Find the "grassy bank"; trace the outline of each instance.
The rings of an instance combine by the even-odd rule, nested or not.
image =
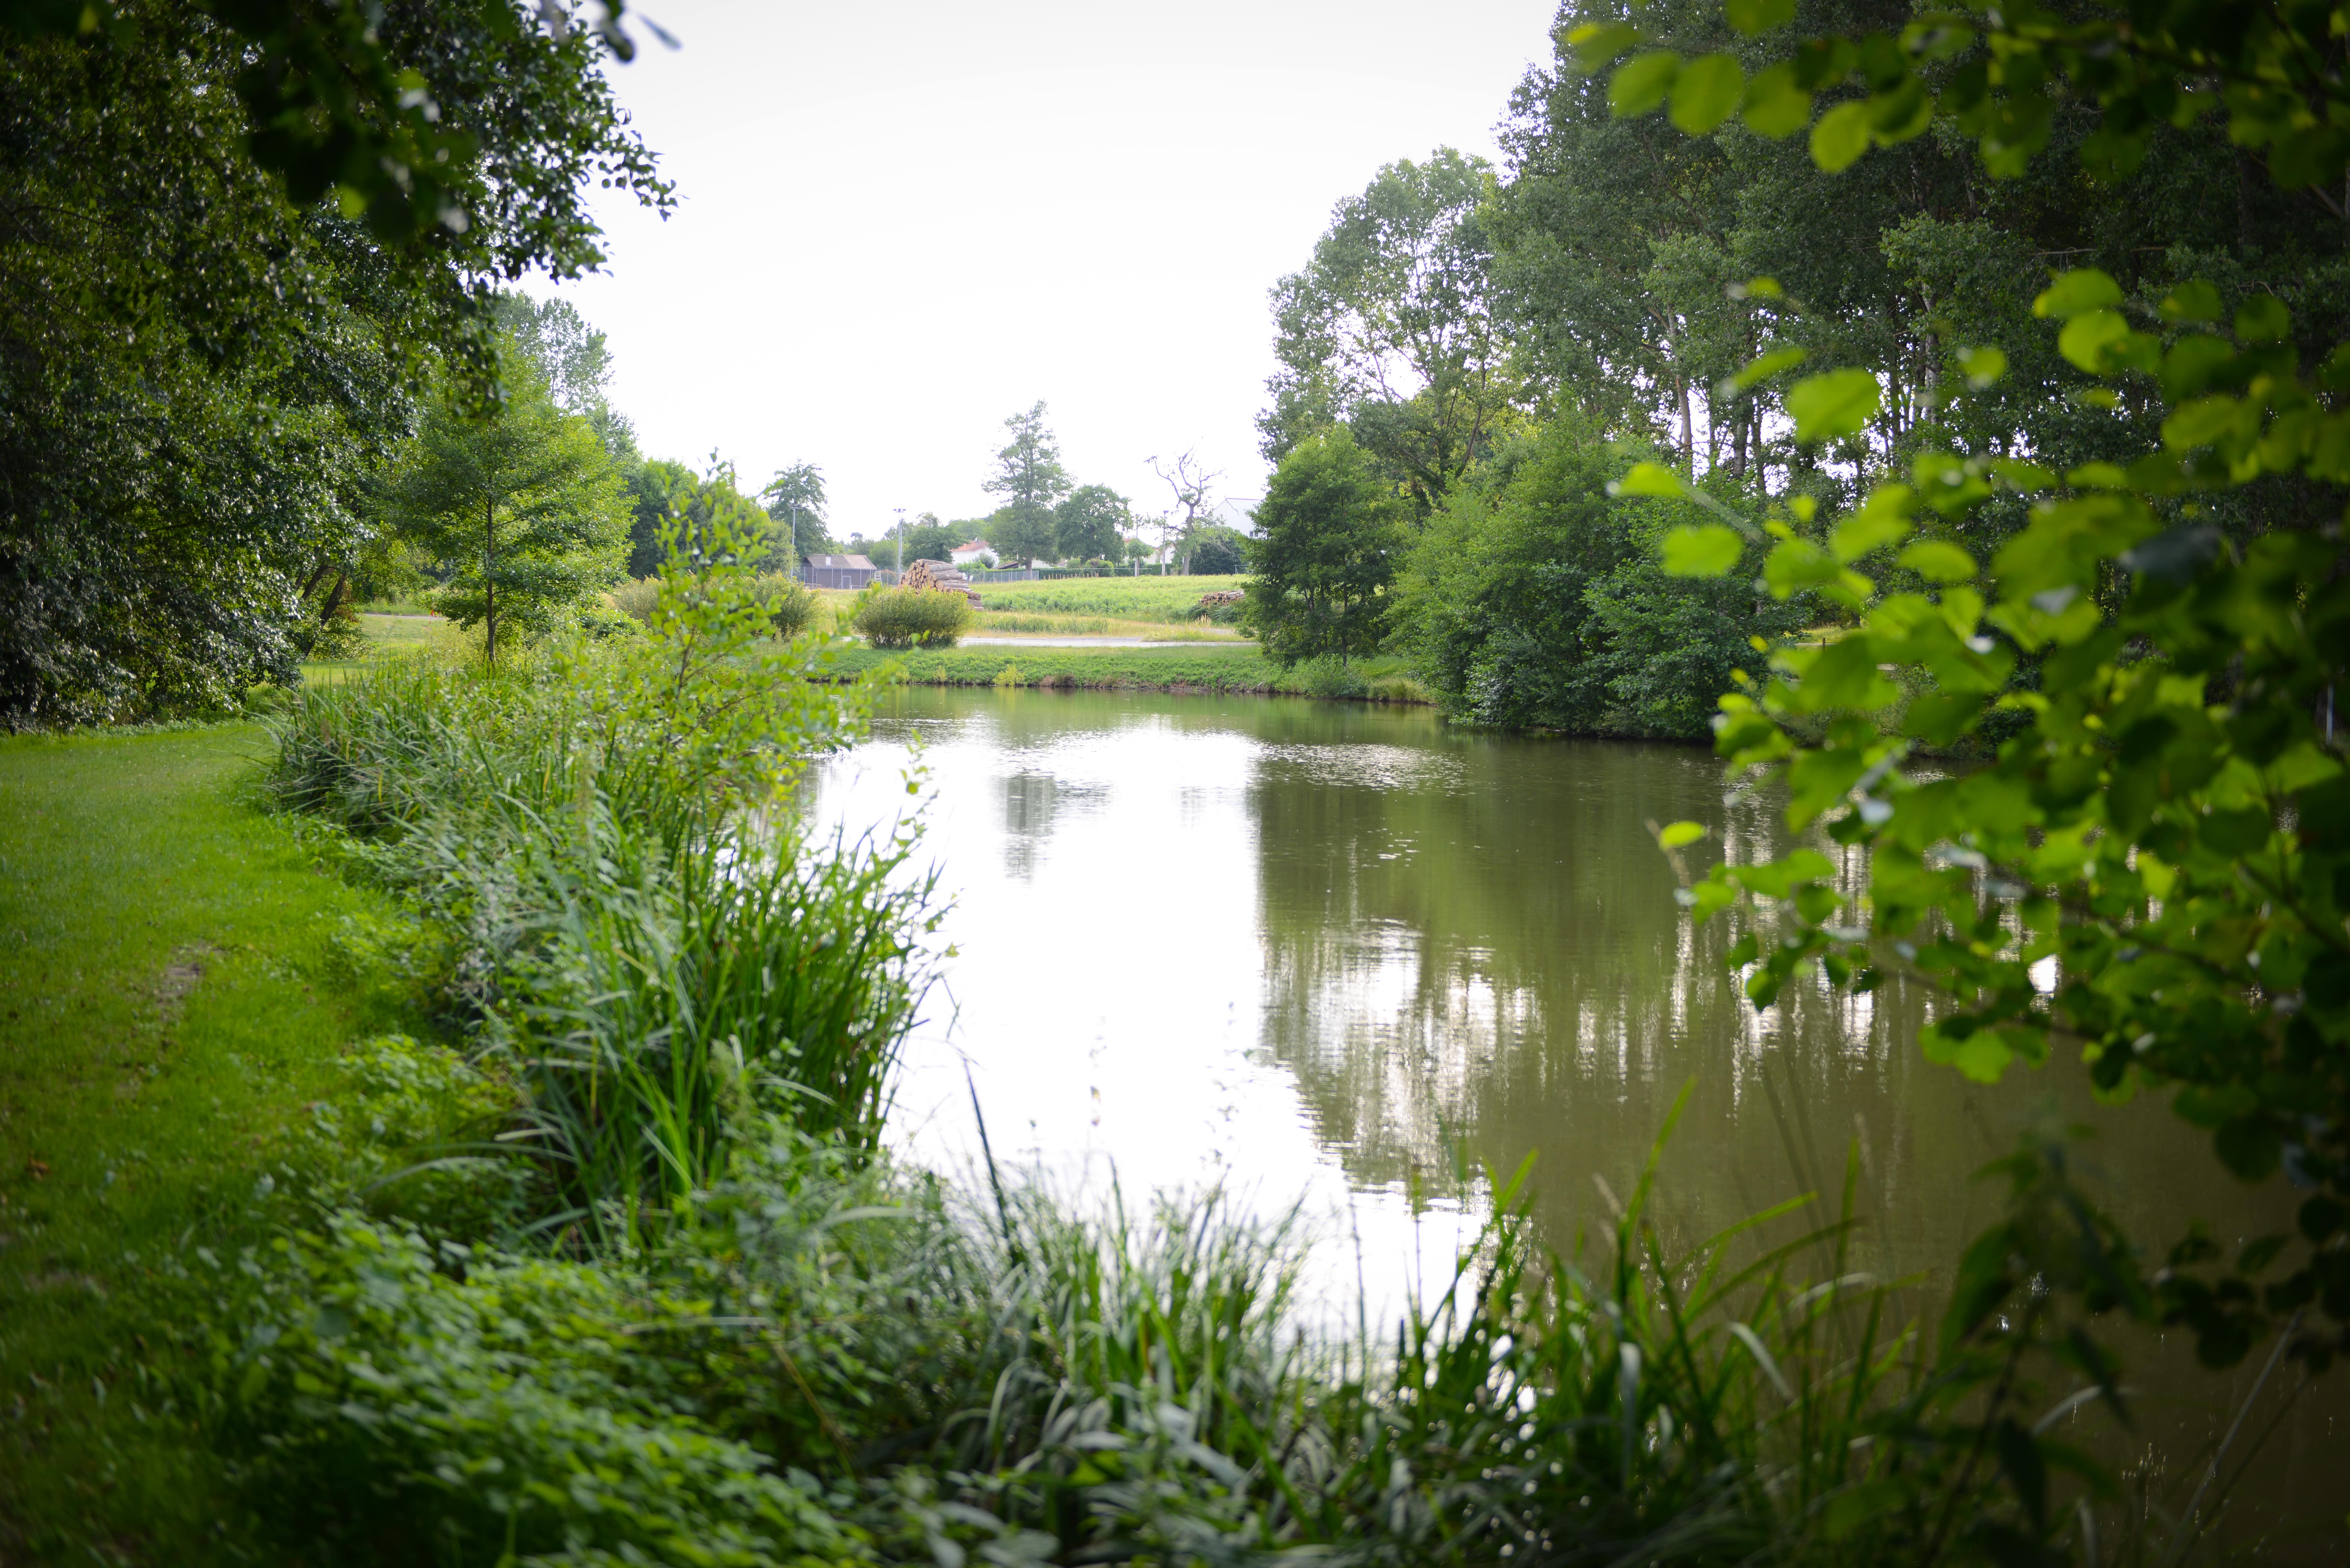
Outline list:
[[[316,1120],[307,1109],[352,1092],[345,1047],[375,1033],[422,1027],[414,986],[382,960],[384,936],[407,929],[392,900],[322,871],[300,836],[255,809],[250,789],[269,738],[256,724],[230,724],[164,733],[0,741],[0,1011],[8,1049],[0,1054],[0,1562],[198,1561],[233,1502],[218,1459],[199,1438],[189,1402],[174,1396],[192,1348],[172,1334],[198,1248],[224,1258],[265,1241],[286,1216],[268,1192]]]
[[[844,673],[861,674],[895,663],[916,684],[1276,694],[1398,702],[1425,702],[1428,698],[1398,659],[1359,660],[1348,666],[1305,665],[1285,671],[1262,659],[1253,642],[1229,646],[1189,645],[1178,649],[965,647],[891,654],[871,649],[855,649],[839,661]]]
[[[989,610],[1102,617],[1114,620],[1177,624],[1190,621],[1190,612],[1205,593],[1240,589],[1247,579],[1243,576],[1196,576],[1141,575],[983,584],[977,588]]]

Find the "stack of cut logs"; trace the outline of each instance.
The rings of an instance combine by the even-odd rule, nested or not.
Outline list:
[[[974,608],[983,607],[979,595],[972,588],[966,575],[959,569],[948,564],[919,559],[905,570],[899,586],[908,589],[958,592],[963,595]]]
[[[1210,592],[1203,595],[1195,607],[1195,611],[1203,612],[1220,606],[1237,604],[1244,601],[1245,596],[1244,590],[1225,590]]]

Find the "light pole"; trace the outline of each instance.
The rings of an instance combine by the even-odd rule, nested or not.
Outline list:
[[[896,531],[896,568],[901,578],[903,571],[903,518],[905,507],[893,508],[897,517]]]

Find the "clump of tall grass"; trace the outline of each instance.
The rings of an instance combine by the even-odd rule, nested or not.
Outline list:
[[[352,835],[356,858],[405,889],[455,939],[443,992],[484,1044],[511,1054],[527,1099],[507,1147],[544,1161],[553,1199],[542,1221],[601,1242],[641,1239],[648,1220],[667,1223],[722,1171],[733,1128],[764,1113],[869,1149],[878,1137],[894,1054],[920,1001],[931,885],[899,877],[912,836],[815,844],[774,822],[775,791],[811,753],[858,732],[866,693],[825,680],[827,649],[809,639],[775,647],[770,588],[714,553],[675,559],[641,646],[556,649],[489,670],[422,659],[390,664],[334,689],[307,692],[280,722],[272,786],[283,805],[331,819]]]

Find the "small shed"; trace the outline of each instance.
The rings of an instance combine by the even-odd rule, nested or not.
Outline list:
[[[860,589],[871,583],[877,569],[867,556],[860,555],[813,555],[809,557],[808,582],[814,587]]]

